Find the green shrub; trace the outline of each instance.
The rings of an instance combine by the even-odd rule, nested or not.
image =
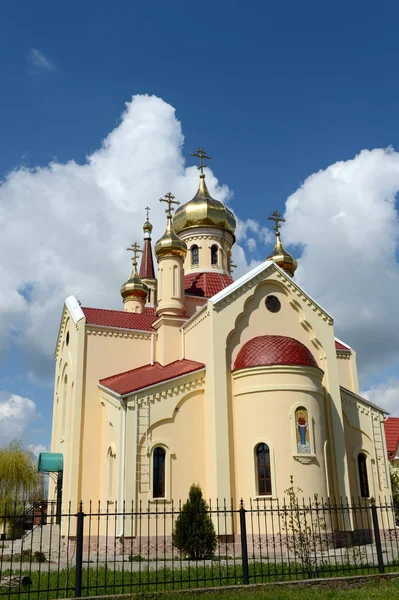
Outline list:
[[[195,560],[207,558],[211,558],[214,554],[217,544],[215,529],[208,511],[208,506],[203,498],[200,486],[193,484],[190,489],[189,494],[189,498],[183,506],[181,512],[177,518],[173,535],[173,545],[179,550],[183,557]]]
[[[42,551],[35,551],[33,554],[32,559],[35,562],[43,563],[48,561],[45,555]]]
[[[145,558],[140,555],[129,555],[128,559],[129,559],[130,562],[141,562],[147,559],[145,559]]]

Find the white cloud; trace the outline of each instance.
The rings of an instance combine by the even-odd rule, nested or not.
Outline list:
[[[41,52],[35,48],[29,48],[28,58],[32,66],[38,69],[50,71],[54,71],[55,67],[54,63]]]
[[[42,444],[29,444],[28,446],[28,450],[36,457],[38,457],[40,453],[45,452],[49,451],[48,450],[46,446]]]
[[[53,162],[48,167],[33,169],[19,168],[10,173],[0,187],[0,253],[5,259],[0,265],[0,343],[3,347],[13,339],[25,353],[28,364],[37,380],[52,373],[54,347],[64,299],[72,293],[77,295],[83,305],[123,309],[119,288],[130,274],[131,262],[125,248],[132,242],[143,238],[142,225],[145,219],[145,205],[152,208],[150,217],[154,225],[154,241],[162,235],[166,223],[164,207],[157,200],[170,189],[182,203],[194,197],[198,184],[198,169],[194,166],[185,168],[182,156],[183,135],[173,107],[156,97],[136,96],[128,104],[119,124],[104,141],[101,148],[88,156],[86,164],[80,165],[73,161],[63,164]],[[222,201],[227,199],[230,190],[225,186],[220,187],[211,169],[207,169],[207,183],[211,193]]]
[[[399,342],[396,325],[399,321],[399,270],[396,254],[399,231],[398,218],[395,201],[399,188],[399,153],[392,150],[375,149],[370,151],[364,150],[351,160],[335,163],[323,171],[311,175],[297,191],[287,199],[285,215],[286,221],[282,229],[282,238],[285,244],[298,244],[295,254],[300,256],[296,280],[334,316],[336,334],[357,350],[361,375],[375,373],[399,360]]]
[[[1,445],[5,445],[15,439],[21,439],[26,429],[33,421],[39,417],[35,404],[31,399],[12,394],[8,396],[4,391],[0,395],[0,441]]]
[[[248,249],[250,252],[254,252],[256,250],[257,244],[256,240],[252,237],[251,237],[246,240],[246,245]]]
[[[375,404],[388,411],[393,416],[399,416],[399,379],[391,378],[388,382],[376,384],[365,391],[361,392],[361,395]]]

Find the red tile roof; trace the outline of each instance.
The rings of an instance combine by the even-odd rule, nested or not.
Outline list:
[[[399,418],[389,417],[384,423],[385,432],[388,457],[393,459],[395,456],[399,441]]]
[[[347,346],[343,344],[337,340],[335,340],[335,344],[336,350],[347,351],[351,352],[350,351],[350,348]]]
[[[233,370],[260,366],[277,365],[299,365],[317,367],[316,361],[309,349],[300,342],[290,337],[274,335],[266,335],[253,338],[243,345],[238,353],[235,362]]]
[[[154,265],[153,260],[153,256],[151,246],[151,241],[149,237],[144,240],[144,245],[140,267],[139,276],[142,279],[154,279],[155,277]]]
[[[184,276],[185,294],[190,295],[210,298],[225,288],[233,282],[233,280],[230,276],[226,274],[207,272],[201,272],[197,273],[191,273]]]
[[[123,395],[151,386],[155,385],[174,378],[205,368],[205,364],[194,361],[186,360],[178,360],[164,366],[157,362],[153,365],[148,364],[144,366],[100,380],[100,384],[121,395]]]
[[[112,310],[92,308],[82,307],[82,310],[86,318],[86,323],[92,325],[96,325],[100,326],[148,331],[154,331],[152,324],[156,319],[155,308],[145,308],[143,313],[141,314],[134,313],[121,310]]]

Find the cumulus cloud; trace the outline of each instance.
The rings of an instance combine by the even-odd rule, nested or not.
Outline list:
[[[351,160],[336,163],[324,170],[310,176],[296,192],[288,198],[285,211],[286,222],[282,229],[282,237],[285,244],[297,244],[296,255],[300,255],[296,281],[334,316],[336,334],[357,350],[361,375],[370,374],[399,361],[399,341],[395,325],[399,319],[399,268],[396,254],[399,231],[398,214],[395,205],[396,196],[399,190],[399,154],[391,149],[364,150]]]
[[[395,378],[390,378],[388,382],[379,383],[374,385],[365,391],[361,392],[361,395],[370,401],[384,409],[388,412],[397,417],[399,413],[399,379]]]
[[[55,67],[54,63],[41,52],[35,48],[29,48],[28,59],[31,65],[35,68],[41,70],[50,71],[54,71]]]
[[[0,265],[0,346],[6,346],[12,339],[25,354],[36,381],[52,373],[54,348],[63,302],[68,295],[75,294],[84,305],[122,309],[119,287],[130,276],[131,262],[125,248],[135,240],[141,242],[143,235],[142,228],[145,218],[144,206],[152,207],[150,217],[154,225],[154,240],[162,235],[166,224],[164,206],[157,200],[170,190],[181,203],[194,197],[198,184],[198,172],[195,166],[185,167],[182,155],[183,135],[173,107],[156,97],[136,96],[128,104],[119,124],[103,142],[102,147],[87,157],[87,161],[81,165],[72,160],[64,165],[53,161],[48,167],[34,169],[18,168],[9,174],[0,186],[0,252],[5,259]],[[229,195],[228,187],[220,186],[211,169],[207,168],[207,184],[213,196],[225,202]]]
[[[39,417],[35,403],[30,399],[13,394],[9,395],[4,392],[0,393],[0,441],[3,446],[15,439],[21,439],[25,431],[30,424]]]
[[[40,453],[48,451],[47,447],[45,445],[41,444],[29,444],[28,446],[28,450],[36,457],[38,457]]]

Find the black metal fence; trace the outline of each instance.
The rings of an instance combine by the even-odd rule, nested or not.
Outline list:
[[[397,509],[387,500],[332,501],[314,500],[307,502],[293,498],[288,503],[266,498],[253,501],[235,508],[232,502],[209,503],[207,512],[213,524],[215,544],[207,554],[203,533],[195,528],[188,533],[191,537],[191,557],[179,547],[173,533],[182,512],[182,504],[160,501],[120,508],[116,503],[92,504],[59,515],[55,505],[46,503],[29,507],[13,506],[0,515],[0,596],[47,599],[227,585],[367,574],[399,570],[399,530],[396,524]],[[189,521],[198,523],[198,514],[189,514]]]

